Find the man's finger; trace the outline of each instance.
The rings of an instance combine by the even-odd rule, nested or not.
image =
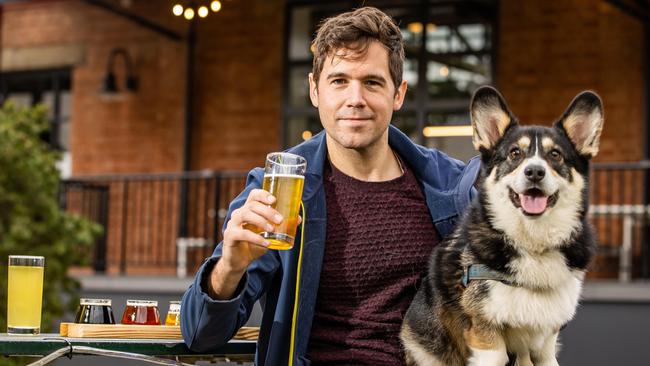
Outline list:
[[[276,198],[267,191],[266,191],[262,189],[253,189],[249,194],[248,199],[247,197],[247,202],[257,201],[268,205],[269,204],[273,204],[276,200]]]
[[[255,226],[265,231],[272,231],[276,228],[266,218],[255,212],[249,209],[243,210],[240,216],[241,220],[241,224],[250,224]]]
[[[258,202],[251,202],[248,206],[251,211],[263,217],[267,220],[276,224],[280,224],[284,219],[278,211],[271,207]]]
[[[236,242],[246,242],[250,244],[262,247],[267,248],[270,243],[260,235],[248,230],[241,228],[233,230],[231,239]]]

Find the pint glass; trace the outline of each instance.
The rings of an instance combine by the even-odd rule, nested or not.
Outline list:
[[[44,268],[44,257],[40,256],[28,256],[10,255],[8,263],[8,281],[7,304],[7,333],[12,334],[40,334],[42,300]]]
[[[279,212],[282,216],[283,220],[280,224],[274,225],[274,230],[271,232],[262,231],[261,235],[270,243],[269,248],[283,250],[291,249],[293,246],[299,219],[299,213],[304,181],[304,176],[306,169],[306,161],[303,157],[293,154],[278,152],[267,155],[263,185],[263,189],[271,193],[276,198],[276,202],[270,206]]]

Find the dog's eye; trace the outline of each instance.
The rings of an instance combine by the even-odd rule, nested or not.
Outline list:
[[[509,157],[514,160],[518,159],[521,155],[522,152],[521,151],[519,147],[512,147],[509,153]]]
[[[552,160],[556,161],[560,161],[562,159],[562,155],[559,151],[554,149],[549,152],[549,156]]]

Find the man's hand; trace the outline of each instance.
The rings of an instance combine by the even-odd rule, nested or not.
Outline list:
[[[273,208],[269,206],[277,200],[268,192],[261,189],[254,189],[250,193],[244,205],[233,211],[224,233],[222,256],[213,269],[210,277],[208,293],[214,299],[223,300],[232,298],[238,284],[249,265],[255,260],[267,252],[269,243],[258,233],[252,230],[266,231],[270,232],[274,230],[273,224],[280,224],[284,218]]]

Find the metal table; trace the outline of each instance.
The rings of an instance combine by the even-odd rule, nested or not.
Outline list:
[[[34,356],[54,359],[61,356],[72,356],[72,354],[93,354],[126,358],[134,358],[146,361],[158,360],[165,361],[160,356],[177,358],[213,358],[217,356],[232,356],[236,358],[252,360],[256,347],[256,341],[244,340],[232,340],[222,347],[207,353],[194,352],[187,348],[182,340],[156,339],[126,339],[104,338],[78,338],[62,337],[57,334],[43,334],[36,336],[9,335],[0,332],[0,356]],[[52,360],[48,360],[37,364],[45,364]],[[129,355],[134,357],[125,357]]]

